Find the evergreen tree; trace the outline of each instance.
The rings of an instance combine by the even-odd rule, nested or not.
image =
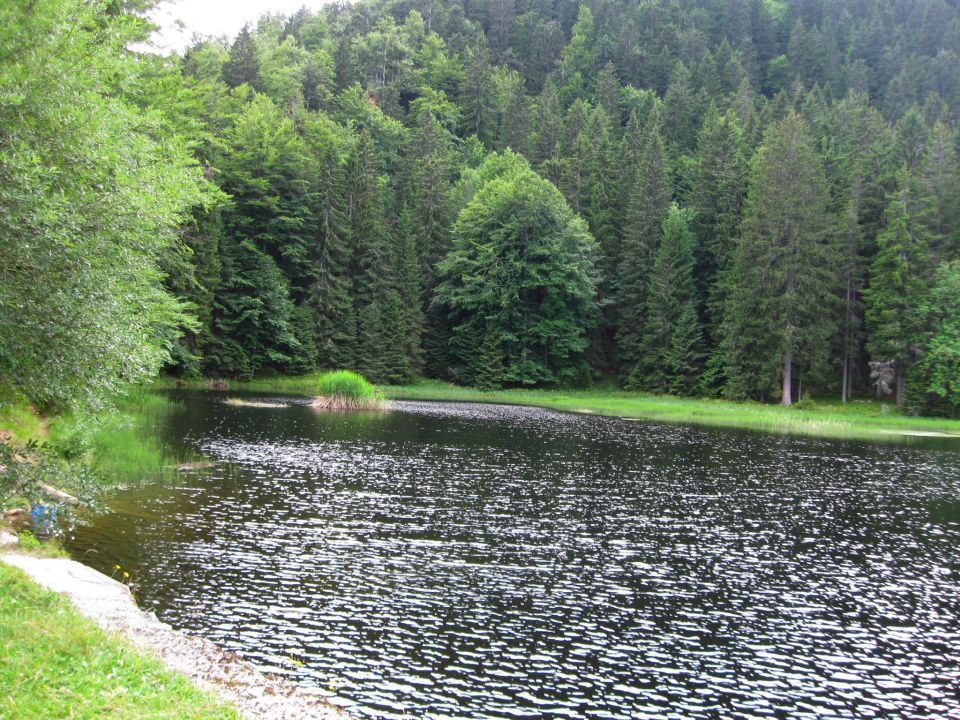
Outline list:
[[[237,36],[230,50],[229,58],[223,67],[223,78],[229,87],[236,87],[245,83],[258,90],[260,85],[259,70],[255,41],[249,30],[249,26],[245,24]]]
[[[956,149],[957,135],[938,121],[932,130],[921,172],[921,176],[929,191],[933,205],[929,229],[931,233],[932,253],[935,258],[942,261],[952,259],[956,252],[960,235],[960,166],[957,161]]]
[[[877,252],[870,269],[869,285],[864,292],[869,350],[875,361],[894,362],[896,374],[896,401],[898,406],[904,406],[907,377],[919,346],[922,327],[917,309],[925,300],[929,277],[930,232],[926,222],[930,217],[930,198],[923,184],[910,176],[905,165],[898,176],[898,191],[891,197],[887,212],[887,226],[877,238]]]
[[[780,380],[782,405],[792,405],[795,367],[816,371],[824,366],[831,328],[829,310],[838,284],[836,247],[832,234],[834,222],[829,213],[829,197],[821,161],[815,151],[805,122],[793,112],[765,132],[763,144],[753,159],[739,245],[732,260],[731,288],[725,304],[723,342],[729,369],[729,392],[734,395],[767,395]]]
[[[394,236],[395,248],[393,263],[395,271],[397,293],[403,312],[403,335],[397,335],[397,346],[402,348],[406,361],[407,375],[420,373],[423,368],[422,336],[424,329],[424,301],[422,295],[421,275],[418,262],[412,216],[408,209],[404,208],[398,221]]]
[[[408,190],[410,214],[418,220],[410,222],[410,230],[413,234],[413,241],[419,260],[421,286],[430,290],[435,286],[435,266],[449,249],[449,234],[452,223],[448,210],[447,197],[450,191],[453,157],[448,136],[432,116],[424,114],[412,139],[409,160]]]
[[[317,362],[322,368],[349,368],[353,366],[352,350],[354,337],[353,306],[350,293],[350,279],[347,274],[351,258],[351,245],[343,206],[345,189],[339,157],[331,143],[325,143],[318,151],[314,195],[316,206],[314,213],[316,224],[316,234],[312,253],[313,279],[310,289],[309,304],[313,312],[318,349]]]
[[[681,153],[691,150],[695,145],[702,115],[699,94],[694,90],[691,75],[685,64],[681,60],[674,70],[664,98],[664,114],[668,137],[679,149]]]
[[[465,77],[461,91],[461,108],[466,132],[474,134],[490,148],[495,141],[496,125],[495,108],[496,90],[489,48],[481,35],[476,45],[468,47],[465,51],[464,58]]]
[[[226,246],[222,259],[224,277],[218,289],[214,307],[213,322],[214,336],[206,358],[205,369],[209,372],[246,379],[265,369],[280,371],[288,370],[300,347],[292,326],[295,305],[291,302],[286,281],[273,259],[248,240]]]
[[[504,359],[501,343],[501,332],[495,323],[488,323],[483,336],[483,340],[476,355],[476,360],[471,370],[474,385],[480,390],[496,390],[502,387],[504,371],[503,365]]]
[[[654,111],[649,118],[643,132],[635,175],[632,181],[618,273],[617,317],[618,321],[617,339],[623,368],[632,368],[640,359],[647,286],[647,276],[657,244],[661,224],[668,211],[671,198],[671,186],[660,128],[660,112]]]
[[[745,143],[741,126],[735,114],[729,111],[723,116],[712,106],[706,115],[699,137],[698,144],[690,179],[689,204],[693,214],[691,225],[697,239],[697,261],[695,275],[699,282],[698,294],[706,299],[709,339],[718,340],[727,285],[724,279],[729,269],[738,231],[746,189],[747,162]]]
[[[702,338],[697,311],[697,301],[693,275],[694,265],[694,237],[690,227],[690,214],[673,204],[662,224],[661,241],[655,255],[647,286],[646,317],[639,360],[628,377],[627,387],[683,394],[690,394],[696,386],[701,351],[700,344]]]

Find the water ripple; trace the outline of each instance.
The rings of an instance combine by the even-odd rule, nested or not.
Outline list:
[[[97,549],[93,562],[107,568],[117,561],[134,571],[141,600],[167,622],[203,634],[274,672],[320,687],[359,715],[374,718],[960,718],[960,454],[931,449],[801,439],[584,417],[529,408],[401,402],[391,414],[325,415],[295,404],[283,409],[231,406],[200,399],[189,402],[164,432],[222,462],[175,483],[118,491],[108,512],[79,530],[73,552]]]

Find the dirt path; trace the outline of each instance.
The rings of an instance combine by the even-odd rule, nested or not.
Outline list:
[[[0,556],[0,561],[22,569],[36,582],[47,589],[68,595],[79,612],[106,630],[120,633],[136,646],[154,654],[168,667],[187,676],[199,687],[210,691],[235,706],[247,720],[349,720],[349,716],[316,693],[262,673],[234,653],[223,650],[210,641],[182,633],[161,622],[153,614],[139,610],[126,586],[84,565],[68,559],[46,559],[8,553]]]

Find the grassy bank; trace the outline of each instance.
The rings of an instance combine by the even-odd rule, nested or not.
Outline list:
[[[34,499],[46,495],[41,485],[48,485],[77,497],[86,502],[104,487],[174,472],[173,467],[188,458],[174,457],[151,429],[163,424],[176,405],[169,399],[155,393],[141,391],[120,399],[115,410],[95,415],[73,414],[43,415],[27,402],[7,399],[0,406],[0,464],[7,469],[0,476],[0,511],[9,507],[23,507]]]
[[[105,633],[77,613],[66,599],[35,585],[19,570],[0,563],[0,688],[0,717],[12,720],[46,720],[50,718],[114,718],[126,720],[195,719],[215,720],[239,717],[235,710],[219,703],[212,697],[196,688],[186,679],[163,668],[159,662],[140,653],[119,638]]]
[[[955,437],[960,449],[960,420],[912,417],[899,414],[891,404],[869,399],[855,400],[845,405],[839,402],[817,401],[812,408],[786,408],[776,405],[641,394],[612,389],[594,390],[505,390],[486,392],[436,381],[423,381],[412,385],[382,387],[386,397],[401,400],[429,400],[498,403],[537,406],[556,410],[676,423],[696,424],[826,437],[888,440],[927,434]],[[262,378],[243,383],[231,383],[231,388],[256,391],[310,394],[315,393],[316,375],[309,376]],[[172,382],[165,379],[160,386],[171,386]]]

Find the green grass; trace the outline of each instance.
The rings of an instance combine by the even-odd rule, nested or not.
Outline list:
[[[43,558],[57,558],[68,557],[69,555],[62,547],[59,540],[55,538],[40,540],[30,530],[24,530],[18,533],[18,539],[17,552]]]
[[[334,409],[375,409],[381,407],[384,401],[382,392],[360,375],[351,371],[339,370],[322,374],[316,380],[316,391],[319,396],[315,404],[319,407]]]
[[[617,390],[506,390],[486,392],[433,381],[385,388],[387,396],[396,399],[411,399],[484,402],[539,406],[558,410],[677,423],[696,424],[843,438],[888,439],[911,433],[940,433],[957,436],[960,449],[960,420],[909,417],[897,414],[891,405],[869,400],[855,401],[844,405],[839,402],[818,402],[812,409],[785,408],[778,405],[640,394]]]
[[[675,423],[704,425],[823,437],[899,441],[913,433],[937,433],[956,437],[960,449],[960,420],[912,417],[899,414],[892,404],[869,399],[857,399],[845,405],[837,401],[818,400],[812,409],[786,408],[777,405],[643,394],[607,388],[591,390],[503,390],[487,392],[438,381],[426,380],[410,385],[380,387],[386,398],[401,400],[424,400],[494,403],[536,406],[565,411]],[[243,383],[231,383],[231,389],[306,394],[315,394],[318,374],[302,376],[262,378]],[[173,380],[160,380],[160,387],[173,387]]]
[[[23,443],[33,440],[39,442],[43,440],[46,435],[46,426],[35,407],[26,401],[8,398],[0,401],[0,436],[8,436],[18,442]]]
[[[66,415],[54,419],[50,424],[48,442],[57,453],[70,459],[84,460],[95,471],[109,481],[142,478],[165,473],[180,460],[163,447],[152,429],[163,425],[165,419],[175,407],[174,402],[168,398],[153,392],[137,392],[120,399],[115,410],[93,417]]]
[[[39,588],[19,570],[0,563],[0,689],[0,716],[6,720],[46,720],[50,718],[140,720],[222,720],[239,718],[237,712],[195,687],[185,678],[164,669],[158,661],[144,655],[119,638],[105,633],[77,613],[65,598]]]

